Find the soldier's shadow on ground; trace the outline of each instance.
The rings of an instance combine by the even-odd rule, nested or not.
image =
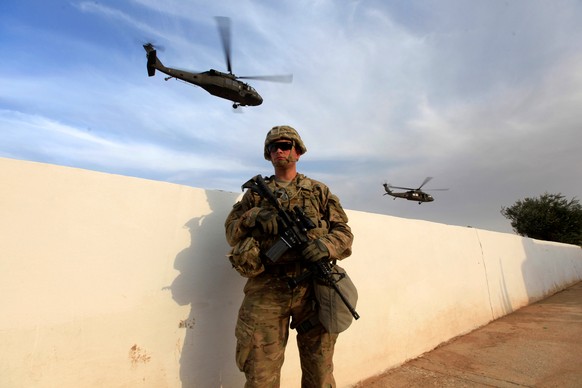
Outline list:
[[[190,305],[190,313],[179,324],[183,339],[183,344],[180,355],[180,376],[183,388],[198,387],[231,387],[244,385],[244,376],[237,369],[234,357],[235,346],[234,331],[238,310],[243,294],[244,281],[231,266],[226,256],[229,248],[224,236],[224,222],[233,202],[229,202],[227,197],[209,194],[208,201],[211,211],[204,216],[192,218],[185,226],[189,229],[191,240],[190,246],[179,253],[175,259],[174,266],[180,273],[172,283],[171,288],[173,299],[180,305]]]

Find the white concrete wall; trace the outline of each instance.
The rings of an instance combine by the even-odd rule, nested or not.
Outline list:
[[[223,221],[240,193],[221,192],[43,164],[0,158],[0,387],[242,387],[244,378],[234,365],[234,325],[244,283],[225,258],[228,247],[224,239]],[[342,263],[358,287],[360,298],[357,309],[361,317],[338,340],[335,360],[337,385],[345,387],[416,357],[450,339],[582,280],[582,250],[575,246],[532,240],[512,235],[347,210],[355,237],[354,254]],[[299,387],[300,371],[294,338],[290,339],[283,371],[283,387]]]

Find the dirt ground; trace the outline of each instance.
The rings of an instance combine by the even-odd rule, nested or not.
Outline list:
[[[357,384],[353,388],[416,387],[543,387],[578,388],[582,387],[582,281],[539,302],[522,308],[466,335],[457,338],[423,355],[381,375],[372,377]]]

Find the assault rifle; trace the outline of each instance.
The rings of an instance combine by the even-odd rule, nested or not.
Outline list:
[[[267,251],[265,255],[271,262],[275,263],[287,250],[296,248],[301,249],[309,240],[306,233],[307,231],[316,227],[314,223],[306,216],[302,208],[296,205],[292,211],[285,211],[281,206],[274,194],[269,188],[261,175],[258,175],[242,185],[242,189],[250,189],[269,202],[277,211],[279,227],[279,239]],[[330,262],[321,260],[312,264],[310,269],[297,277],[289,279],[288,283],[291,288],[295,288],[298,284],[307,279],[312,277],[316,277],[329,286],[333,288],[352,315],[356,320],[360,317],[343,293],[342,293],[337,284],[346,274],[333,271],[333,268]],[[340,275],[337,279],[333,275]]]
[[[306,216],[302,208],[296,205],[292,211],[285,211],[281,206],[274,194],[268,187],[260,174],[241,185],[243,189],[250,189],[268,201],[277,211],[279,227],[279,239],[267,251],[265,255],[271,262],[275,263],[288,249],[292,249],[300,246],[308,242],[308,238],[306,232],[311,229],[315,228],[315,224]]]

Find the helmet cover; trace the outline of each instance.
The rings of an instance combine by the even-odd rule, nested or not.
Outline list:
[[[266,160],[271,160],[270,153],[268,150],[268,145],[278,140],[289,140],[293,142],[296,149],[299,155],[302,155],[308,151],[302,140],[300,136],[296,130],[290,126],[283,125],[273,127],[268,133],[265,140],[264,147],[264,156]]]

